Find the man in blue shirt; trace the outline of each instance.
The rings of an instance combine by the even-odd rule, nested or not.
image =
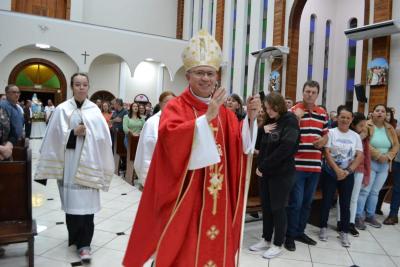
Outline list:
[[[16,85],[10,84],[5,87],[6,96],[6,100],[2,100],[0,103],[0,107],[2,107],[7,112],[10,119],[10,127],[9,140],[15,145],[22,138],[23,132],[23,128],[24,120],[23,115],[18,107],[18,101],[20,94],[19,88]]]

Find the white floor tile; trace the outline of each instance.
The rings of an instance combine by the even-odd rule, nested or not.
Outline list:
[[[272,258],[269,262],[269,267],[294,267],[292,266],[301,267],[313,267],[313,266],[312,262],[301,261],[285,259],[281,258],[281,256],[278,257],[273,259]],[[285,251],[284,253],[286,253]]]
[[[352,251],[366,253],[380,254],[384,255],[386,253],[385,252],[381,246],[375,241],[367,241],[355,238],[354,237],[351,241],[351,247],[347,250]]]
[[[350,254],[356,265],[364,267],[374,267],[379,266],[390,267],[394,267],[396,266],[390,258],[389,256],[385,255],[370,254],[364,253],[354,252],[350,252]]]
[[[130,236],[128,235],[122,235],[118,236],[114,239],[103,246],[106,248],[112,249],[124,252],[126,251],[127,246],[129,239]]]
[[[253,267],[257,266],[258,267],[268,267],[269,261],[266,259],[264,259],[260,256],[262,255],[253,255],[245,253],[242,253],[239,259],[240,265],[238,266],[243,267]]]
[[[107,232],[96,229],[95,229],[92,241],[92,244],[99,247],[103,246],[109,242],[117,237],[118,236],[114,233]]]
[[[316,263],[335,264],[340,265],[351,266],[353,263],[347,251],[330,249],[324,249],[316,247],[310,247],[312,261]]]
[[[34,253],[35,255],[39,255],[43,254],[49,250],[63,243],[65,241],[63,240],[46,237],[41,235],[35,237],[34,249]]]
[[[113,219],[108,219],[96,225],[96,229],[97,229],[110,232],[111,233],[125,232],[128,228],[132,226],[132,222],[123,221],[111,220]]]
[[[93,253],[92,256],[92,262],[90,266],[93,267],[117,267],[122,266],[122,261],[124,256],[124,252],[105,248],[100,248],[100,249]]]
[[[280,256],[280,258],[296,260],[301,261],[311,261],[309,246],[302,243],[296,242],[296,251],[292,252],[285,249],[284,253]]]

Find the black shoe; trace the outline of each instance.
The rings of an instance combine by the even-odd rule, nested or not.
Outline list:
[[[309,237],[305,234],[303,232],[303,234],[295,238],[295,240],[303,243],[309,245],[315,246],[317,243],[317,242]]]
[[[289,251],[295,251],[296,249],[295,243],[293,238],[289,237],[286,237],[285,244],[284,242],[284,247]]]
[[[379,209],[380,210],[376,210],[375,214],[379,215],[383,215],[383,211]]]
[[[336,231],[339,232],[341,232],[341,225],[340,221],[337,221],[337,227]]]
[[[355,237],[358,237],[359,236],[359,232],[356,230],[355,225],[356,224],[351,223],[349,229],[349,233]]]

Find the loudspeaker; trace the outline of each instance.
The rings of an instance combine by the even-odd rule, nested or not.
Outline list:
[[[354,85],[354,87],[356,95],[357,100],[362,103],[367,103],[367,99],[365,93],[365,89],[363,85],[361,84],[358,84]]]

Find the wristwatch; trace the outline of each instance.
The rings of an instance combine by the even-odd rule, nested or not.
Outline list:
[[[354,172],[354,170],[353,170],[349,167],[348,166],[345,170],[349,172],[349,174],[355,173]]]

